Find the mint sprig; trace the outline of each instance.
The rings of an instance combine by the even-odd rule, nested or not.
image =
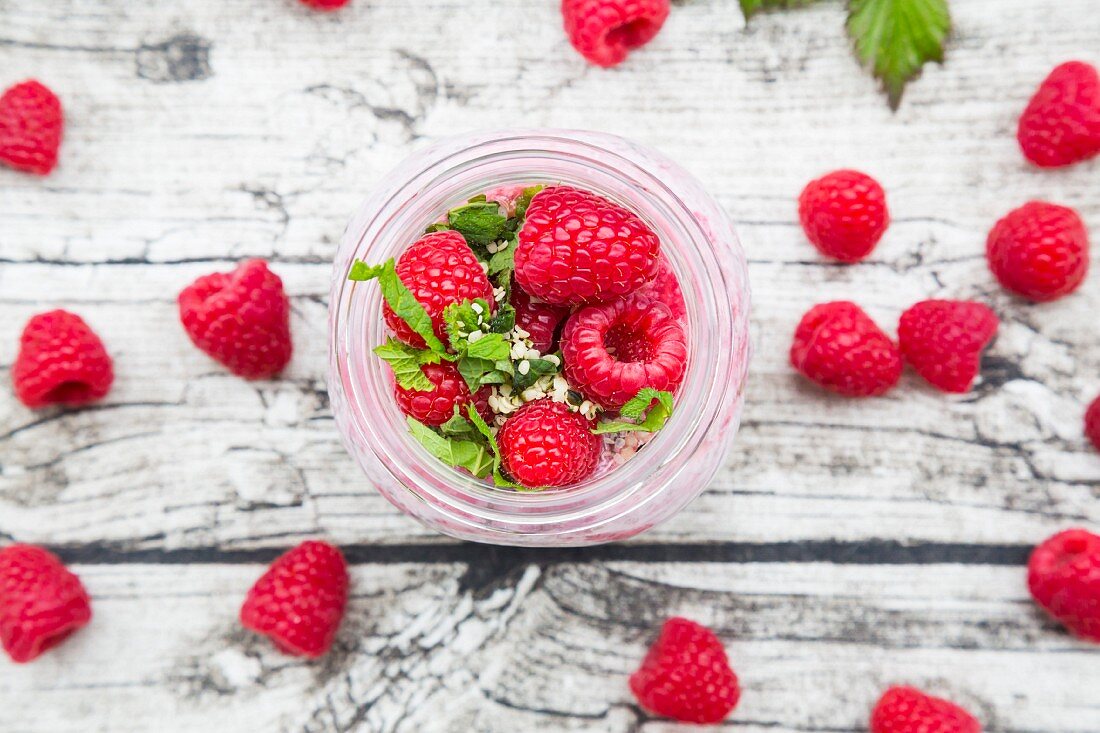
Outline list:
[[[431,318],[409,289],[401,281],[395,272],[395,260],[391,258],[380,265],[370,266],[360,260],[354,260],[348,276],[349,280],[362,282],[377,279],[384,299],[393,311],[409,325],[412,330],[423,338],[429,349],[434,352],[444,354],[446,350],[443,344],[434,333]]]
[[[508,226],[509,220],[502,212],[500,206],[495,202],[472,199],[470,203],[451,209],[447,215],[447,223],[450,228],[460,233],[472,248],[478,247],[483,249],[487,245],[505,238],[509,233]]]
[[[513,378],[513,391],[522,392],[532,386],[542,376],[557,374],[560,369],[559,365],[546,359],[526,359],[528,366],[525,373],[516,366]]]
[[[883,82],[891,109],[897,109],[907,82],[918,75],[923,65],[929,61],[943,62],[944,43],[951,26],[947,0],[850,0],[847,28],[855,47],[856,54],[861,63]]]
[[[511,346],[504,334],[492,330],[493,322],[487,301],[479,299],[450,305],[442,311],[451,348],[457,355],[457,368],[472,392],[484,385],[504,383],[513,373],[510,357]],[[470,335],[476,333],[481,335],[470,341]]]
[[[421,369],[422,365],[439,363],[443,357],[438,352],[422,349],[415,349],[391,337],[385,343],[374,348],[374,353],[389,364],[397,382],[404,389],[423,391],[434,391],[436,386],[427,377]]]
[[[673,410],[673,396],[671,392],[647,388],[642,389],[620,409],[620,415],[630,421],[602,421],[592,432],[596,434],[633,431],[656,432],[662,428],[670,417]]]
[[[485,421],[477,411],[473,404],[467,406],[467,410],[470,421],[477,430],[481,433],[488,445],[493,457],[492,468],[492,473],[495,485],[499,487],[522,489],[530,489],[513,481],[505,475],[502,469],[502,460],[499,447],[496,438]]]
[[[477,478],[484,478],[493,471],[497,460],[484,441],[464,440],[447,438],[411,417],[407,417],[407,421],[411,434],[435,457],[448,465],[466,469]]]

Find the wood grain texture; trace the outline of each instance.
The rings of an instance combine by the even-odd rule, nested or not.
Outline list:
[[[315,14],[289,0],[128,4],[119,0],[0,1],[0,88],[32,75],[51,85],[65,101],[67,124],[61,167],[43,180],[0,169],[0,381],[7,381],[19,331],[30,314],[61,305],[80,312],[102,334],[117,362],[117,385],[102,405],[76,412],[28,411],[0,388],[0,539],[48,543],[74,562],[95,596],[96,624],[31,667],[0,664],[0,729],[7,733],[123,731],[671,731],[634,706],[623,681],[664,615],[684,613],[721,630],[747,692],[727,729],[751,733],[864,731],[868,707],[885,684],[918,683],[965,703],[996,733],[1094,733],[1100,729],[1097,653],[1054,629],[1026,600],[1020,566],[1031,544],[1065,525],[1100,526],[1100,460],[1080,435],[1084,403],[1100,390],[1097,278],[1063,301],[1037,307],[1007,296],[993,283],[983,259],[984,236],[999,215],[1033,197],[1071,205],[1100,233],[1100,161],[1050,173],[1026,166],[1013,140],[1014,120],[1044,73],[1069,57],[1100,63],[1100,19],[1095,0],[951,0],[955,26],[945,66],[929,66],[894,114],[849,53],[840,1],[743,22],[733,0],[683,0],[655,41],[616,70],[590,68],[567,46],[555,1],[356,0],[336,15]],[[579,127],[621,134],[662,150],[698,175],[737,221],[751,265],[755,350],[742,429],[722,473],[682,515],[627,545],[576,552],[497,551],[449,542],[398,513],[370,489],[338,443],[325,391],[329,264],[346,221],[370,188],[411,151],[447,133],[512,126]],[[975,297],[993,304],[1004,324],[972,394],[946,398],[909,376],[882,400],[851,401],[827,397],[790,374],[785,355],[796,320],[813,302],[857,299],[890,331],[904,307],[926,297]],[[291,292],[296,356],[282,380],[245,384],[192,348],[176,322],[175,295],[191,279],[250,255],[269,258]],[[353,608],[335,654],[316,665],[290,660],[236,628],[235,607],[265,561],[301,538],[322,535],[344,545],[355,564]],[[808,179],[838,166],[863,168],[886,185],[894,223],[870,261],[855,268],[825,263],[804,240],[795,219],[794,198]]]
[[[241,592],[261,570],[261,566],[77,566],[95,597],[97,614],[92,626],[40,662],[0,677],[8,733],[45,729],[53,733],[191,731],[215,724],[217,730],[442,732],[581,731],[670,731],[677,727],[651,719],[631,699],[625,683],[665,615],[686,614],[714,627],[726,642],[744,689],[742,702],[722,731],[863,731],[870,707],[884,686],[898,681],[921,685],[957,700],[980,716],[988,730],[1001,732],[1092,733],[1099,718],[1094,691],[1100,683],[1095,654],[1050,627],[1027,600],[1017,568],[934,566],[905,571],[879,566],[697,564],[686,574],[681,564],[607,564],[519,565],[499,574],[461,565],[407,564],[357,567],[353,575],[355,593],[337,648],[322,662],[312,664],[286,658],[236,625],[235,614]]]

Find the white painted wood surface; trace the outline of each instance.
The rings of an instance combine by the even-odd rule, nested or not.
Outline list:
[[[1095,0],[951,0],[955,29],[945,67],[930,66],[893,115],[847,51],[840,2],[743,22],[733,0],[679,2],[656,42],[616,70],[588,68],[563,39],[555,1],[358,0],[336,15],[313,14],[290,0],[168,3],[0,0],[0,87],[34,75],[60,93],[68,115],[61,167],[43,180],[0,169],[0,379],[7,380],[19,330],[31,314],[59,305],[78,311],[102,334],[116,359],[117,385],[103,405],[78,412],[29,412],[0,389],[0,538],[47,543],[74,562],[95,596],[95,625],[29,668],[0,663],[0,731],[381,731],[671,730],[633,706],[624,681],[661,616],[683,612],[721,629],[747,690],[730,731],[859,731],[877,691],[894,680],[923,684],[968,704],[992,731],[1094,733],[1100,729],[1100,656],[1045,622],[1026,600],[1020,563],[1030,545],[1065,525],[1100,526],[1100,459],[1081,438],[1082,405],[1100,389],[1097,278],[1062,302],[1035,307],[1000,293],[983,264],[984,235],[999,215],[1033,197],[1073,205],[1100,237],[1100,162],[1045,173],[1026,166],[1013,139],[1015,117],[1049,67],[1073,57],[1100,63],[1100,14]],[[751,263],[757,344],[742,432],[722,474],[681,516],[624,547],[573,553],[517,553],[453,545],[404,518],[369,489],[337,442],[324,388],[328,265],[345,222],[370,187],[410,150],[453,131],[515,126],[585,127],[618,133],[662,149],[698,175],[737,219]],[[967,397],[944,397],[909,376],[883,400],[847,401],[824,396],[792,376],[785,362],[789,336],[802,311],[820,300],[851,297],[890,327],[911,302],[933,296],[986,298],[1004,321],[980,386]],[[269,257],[291,292],[296,356],[283,380],[249,385],[228,375],[191,347],[176,322],[174,296],[192,278],[247,256]],[[238,630],[232,618],[241,595],[271,555],[307,536],[325,536],[351,548],[357,595],[337,653],[319,665],[287,660]],[[854,268],[825,264],[801,237],[793,200],[809,178],[840,165],[867,169],[886,185],[894,223],[870,262]]]

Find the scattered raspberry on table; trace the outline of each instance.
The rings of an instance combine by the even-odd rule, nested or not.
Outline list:
[[[651,712],[680,721],[702,724],[712,724],[724,720],[739,702],[740,694],[738,678],[731,668],[723,644],[710,629],[684,618],[674,617],[665,622],[659,636],[637,671],[630,677],[629,686],[641,705]]]
[[[599,437],[591,432],[591,421],[561,403],[546,398],[527,403],[509,417],[500,430],[497,438],[504,466],[510,476],[526,487],[557,487],[576,483],[590,476],[598,464],[602,443]]]
[[[670,12],[670,0],[562,0],[561,6],[565,30],[571,44],[585,59],[598,66],[609,67],[617,65],[626,59],[630,51],[641,47],[653,39],[661,29]]]
[[[302,4],[315,10],[324,11],[331,11],[336,10],[348,4],[349,0],[299,0]]]
[[[1100,395],[1087,407],[1085,418],[1085,434],[1095,448],[1100,452]]]
[[[1087,231],[1081,219],[1073,209],[1042,201],[1031,201],[1008,213],[994,225],[987,238],[987,259],[992,272],[1007,290],[1037,302],[1055,300],[1077,290],[1087,274],[1089,262],[1089,245]]]
[[[634,292],[651,279],[657,272],[660,244],[657,236],[641,218],[621,206],[594,194],[565,186],[547,187],[534,196],[526,212],[526,219],[518,234],[518,242],[515,254],[515,279],[518,285],[532,295],[546,302],[573,306],[593,302],[613,300]]]
[[[178,298],[180,319],[187,334],[198,348],[239,376],[250,379],[261,379],[273,376],[284,369],[293,354],[289,323],[289,301],[284,291],[281,279],[271,271],[263,260],[251,260],[243,263],[230,273],[214,273],[199,278],[181,292]]]
[[[269,637],[281,651],[291,655],[315,658],[322,656],[331,648],[344,615],[348,597],[349,580],[346,561],[339,549],[328,543],[317,541],[306,541],[279,557],[249,591],[240,612],[240,620],[244,627]]]
[[[1054,535],[1035,548],[1028,563],[1028,587],[1033,598],[1041,607],[1079,638],[1100,643],[1100,536],[1083,529],[1070,529]]]
[[[439,364],[428,364],[421,366],[421,371],[436,388],[423,391],[405,388],[395,383],[395,396],[399,407],[407,415],[428,426],[440,426],[454,415],[456,406],[461,414],[465,415],[467,405],[474,404],[479,413],[487,420],[492,419],[488,406],[488,398],[491,393],[491,387],[483,386],[474,395],[453,364],[444,362]]]
[[[832,172],[807,184],[799,198],[799,217],[806,236],[823,255],[845,262],[857,262],[870,254],[885,232],[890,220],[883,188],[876,180],[859,171],[843,169]]]
[[[484,270],[461,234],[455,231],[440,231],[425,235],[407,249],[396,261],[397,276],[430,316],[435,335],[446,344],[447,338],[443,312],[448,305],[468,300],[485,299],[494,310],[493,289]],[[425,348],[424,339],[413,330],[406,321],[396,314],[388,304],[383,305],[383,314],[387,325],[399,340],[417,348]]]
[[[59,644],[91,621],[90,598],[79,578],[68,570],[54,554],[40,547],[15,543],[0,550],[0,643],[12,660],[18,663],[27,663]]]
[[[961,707],[947,700],[929,695],[915,688],[903,686],[896,686],[888,689],[878,701],[872,713],[870,723],[871,733],[981,733],[981,726],[978,720]]]
[[[644,387],[675,392],[685,375],[688,356],[687,334],[682,324],[664,304],[644,294],[639,294],[608,303],[592,305],[579,309],[566,322],[561,341],[566,375],[571,384],[589,399],[609,409],[618,409]]]
[[[1062,167],[1089,159],[1100,153],[1100,76],[1093,65],[1079,61],[1070,61],[1060,65],[1051,71],[1031,99],[1018,122],[1017,137],[1021,149],[1026,158],[1039,167]]]
[[[946,392],[963,393],[969,390],[980,369],[981,353],[996,334],[999,322],[997,316],[988,306],[976,302],[948,300],[925,300],[907,309],[900,318],[898,329],[900,349],[905,360],[930,384]]]
[[[837,301],[814,306],[804,315],[796,329],[789,356],[792,366],[805,377],[826,389],[850,397],[864,397],[884,394],[896,385],[902,373],[902,360],[899,348],[858,305],[847,301]]]
[[[55,310],[32,317],[26,325],[20,339],[20,348],[11,372],[16,395],[28,408],[40,408],[52,405],[79,406],[99,400],[109,392],[114,378],[112,361],[98,335],[77,315],[63,310]]]
[[[56,167],[63,131],[63,113],[60,100],[49,88],[35,80],[28,80],[10,87],[0,97],[0,162],[18,170],[45,176]]]

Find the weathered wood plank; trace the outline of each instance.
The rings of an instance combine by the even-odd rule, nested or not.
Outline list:
[[[684,614],[715,627],[725,640],[745,693],[728,730],[862,731],[870,705],[884,686],[897,681],[925,685],[962,702],[982,717],[989,730],[1085,733],[1096,729],[1096,699],[1082,693],[1100,686],[1095,652],[1054,629],[1027,601],[1020,569],[939,565],[901,569],[885,566],[660,564],[613,563],[510,567],[503,571],[459,565],[364,565],[353,568],[354,596],[338,649],[316,664],[287,659],[237,627],[234,615],[242,593],[261,570],[260,566],[78,566],[96,600],[94,625],[32,666],[0,668],[0,717],[6,731],[186,731],[217,721],[218,730],[363,731],[668,730],[667,724],[649,720],[634,704],[625,683],[656,627],[669,614]]]

